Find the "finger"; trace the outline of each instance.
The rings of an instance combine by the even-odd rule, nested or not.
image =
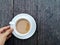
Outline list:
[[[2,28],[0,28],[0,33],[10,28],[10,26],[6,26]]]
[[[9,35],[7,38],[7,41],[11,36],[13,35]]]
[[[9,29],[2,35],[7,36],[12,33],[13,29],[9,28],[11,29]]]

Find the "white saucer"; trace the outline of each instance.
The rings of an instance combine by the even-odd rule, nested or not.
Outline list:
[[[24,13],[22,13],[17,15],[12,19],[13,20],[9,22],[10,26],[10,27],[14,29],[13,34],[14,36],[20,39],[28,39],[29,38],[35,33],[36,29],[36,23],[34,19],[31,15]],[[29,33],[26,34],[22,36],[22,34],[20,34],[16,31],[15,26],[15,24],[17,19],[22,19],[20,18],[24,18],[28,20],[29,20],[29,21],[31,24],[31,28],[29,32]]]

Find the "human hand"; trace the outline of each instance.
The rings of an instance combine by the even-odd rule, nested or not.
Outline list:
[[[11,34],[13,30],[8,26],[0,28],[0,45],[4,45],[5,41],[11,37]]]

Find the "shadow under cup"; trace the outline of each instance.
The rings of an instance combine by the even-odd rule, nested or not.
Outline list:
[[[26,19],[19,19],[16,23],[16,28],[17,32],[19,32],[21,34],[25,34],[29,32],[30,30],[30,22]]]

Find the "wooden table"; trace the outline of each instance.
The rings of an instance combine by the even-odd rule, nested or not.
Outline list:
[[[8,23],[11,21],[13,17],[20,13],[27,13],[34,17],[34,19],[35,19],[37,24],[37,28],[35,34],[30,38],[26,40],[20,40],[15,37],[12,35],[12,37],[7,41],[5,45],[60,45],[60,0],[0,0],[0,27],[2,27],[10,24]]]

